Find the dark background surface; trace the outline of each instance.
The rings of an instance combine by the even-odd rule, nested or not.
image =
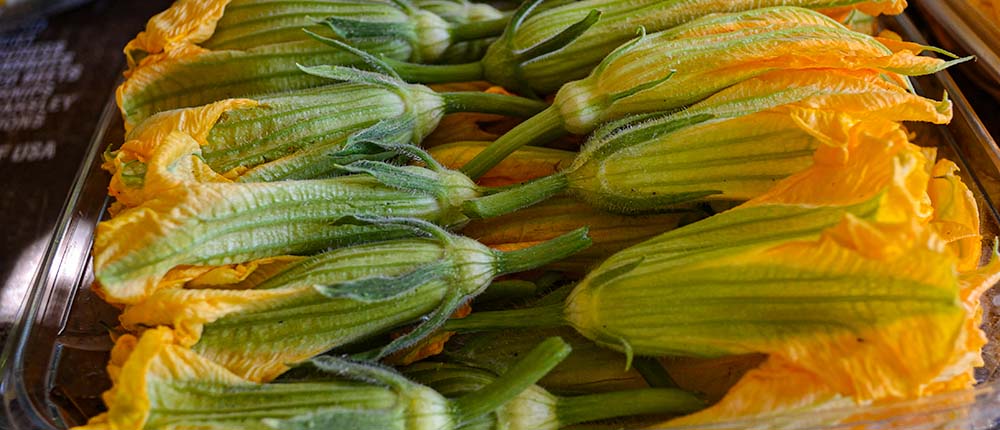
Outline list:
[[[53,228],[102,112],[120,78],[124,60],[121,49],[142,28],[149,17],[166,8],[172,2],[165,0],[99,0],[47,17],[27,18],[0,28],[0,346],[2,346],[41,259]]]

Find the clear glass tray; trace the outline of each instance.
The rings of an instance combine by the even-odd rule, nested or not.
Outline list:
[[[89,287],[93,281],[90,253],[95,225],[106,214],[108,174],[100,170],[100,153],[109,143],[122,141],[122,126],[115,106],[109,102],[64,209],[52,240],[0,360],[3,400],[0,415],[5,416],[8,428],[20,430],[56,430],[81,424],[103,409],[99,395],[110,386],[104,368],[111,345],[107,329],[116,325],[118,310],[97,298]],[[853,408],[850,412],[875,414],[884,418],[878,421],[823,428],[1000,429],[1000,314],[993,300],[998,291],[990,291],[983,300],[985,311],[984,327],[991,340],[984,353],[987,365],[976,374],[980,382],[976,389],[877,407]],[[1000,233],[1000,218],[995,204],[1000,198],[1000,151],[948,74],[944,72],[913,81],[920,93],[939,99],[946,91],[954,104],[954,119],[950,126],[910,125],[923,146],[938,146],[940,155],[956,162],[978,201],[986,243]],[[906,16],[886,19],[885,24],[910,40],[922,43],[923,39]],[[728,422],[697,429],[746,428],[766,428],[779,425],[780,420],[764,422]],[[812,423],[829,414],[841,414],[845,411],[827,411],[820,413],[812,412],[795,418],[808,417]]]

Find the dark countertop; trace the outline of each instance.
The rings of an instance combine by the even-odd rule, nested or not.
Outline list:
[[[41,258],[104,106],[113,92],[124,63],[121,49],[144,25],[147,19],[171,4],[166,0],[99,0],[49,17],[30,19],[0,31],[0,345],[2,345],[21,305]]]

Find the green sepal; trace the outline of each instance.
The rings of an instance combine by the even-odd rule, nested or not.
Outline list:
[[[346,18],[336,17],[327,17],[321,21],[332,29],[333,32],[344,39],[359,38],[382,37],[394,37],[412,41],[415,38],[413,25],[409,23],[395,22],[383,22],[363,21]]]
[[[646,258],[639,258],[628,263],[602,273],[593,277],[590,282],[591,288],[599,288],[605,284],[621,276],[630,272],[643,263]]]
[[[446,322],[462,303],[464,299],[463,295],[456,291],[450,291],[439,307],[426,317],[426,319],[407,333],[393,340],[381,348],[352,355],[352,359],[363,361],[377,361],[396,352],[412,346],[429,336]]]
[[[429,170],[439,172],[445,168],[423,149],[410,143],[413,131],[416,125],[416,118],[410,114],[399,117],[385,119],[370,127],[356,133],[349,137],[344,149],[333,155],[335,157],[349,157],[361,154],[373,154],[390,153],[407,157],[412,160],[423,162]]]
[[[607,56],[595,70],[592,74],[598,74],[603,73],[604,69],[617,58],[630,50],[635,45],[641,42],[646,36],[646,32],[645,27],[640,26],[637,31],[638,36],[631,41],[623,45]],[[627,90],[608,95],[608,97],[611,103],[625,98],[646,90],[651,89],[669,80],[677,71],[672,69],[665,77],[644,83],[631,88]]]
[[[648,142],[652,139],[688,127],[714,119],[715,115],[705,113],[694,115],[685,115],[666,121],[660,122],[654,119],[647,122],[647,118],[656,118],[660,114],[640,115],[636,117],[628,117],[609,123],[595,131],[588,144],[598,146],[592,152],[584,152],[586,158],[599,160],[626,149],[630,147]],[[656,122],[660,123],[653,125],[649,125]]]
[[[399,392],[403,391],[415,385],[393,369],[376,364],[359,362],[343,358],[328,356],[319,356],[309,360],[310,364],[320,370],[352,380],[370,384],[384,386]]]
[[[381,183],[387,186],[401,190],[425,193],[438,196],[442,193],[441,184],[433,178],[417,174],[398,166],[376,161],[361,160],[339,168],[345,172],[367,174],[373,177]]]
[[[418,236],[435,238],[445,243],[450,243],[453,237],[444,229],[432,223],[423,220],[412,218],[374,217],[346,216],[337,219],[334,225],[350,225],[365,226],[394,227],[411,231]]]
[[[624,44],[623,44],[610,53],[596,66],[591,74],[596,75],[603,73],[606,68],[618,58],[629,51],[633,47],[642,41],[646,36],[646,30],[644,26],[639,26],[636,30],[636,37]]]
[[[346,298],[365,303],[381,302],[406,294],[434,279],[444,277],[443,273],[448,270],[448,265],[441,262],[436,262],[421,266],[410,272],[396,277],[376,276],[329,285],[322,285],[313,287],[322,295],[329,298]]]
[[[384,161],[393,158],[404,153],[398,147],[408,146],[416,126],[416,119],[413,115],[405,114],[400,116],[381,120],[373,125],[350,135],[344,143],[344,147],[331,155],[336,164],[345,165],[362,160]]]
[[[305,29],[303,31],[311,37],[320,42],[346,53],[352,54],[360,59],[375,71],[394,78],[398,81],[402,81],[400,77],[393,68],[389,66],[386,62],[379,58],[364,51],[349,45],[341,41],[323,36]]]
[[[380,73],[361,70],[349,67],[324,65],[316,66],[305,66],[297,63],[298,68],[304,72],[311,75],[344,82],[360,83],[373,85],[387,89],[391,91],[403,91],[405,83],[392,77]]]
[[[669,74],[665,77],[644,83],[631,88],[627,90],[611,94],[608,97],[612,103],[614,102],[636,94],[643,91],[655,88],[656,87],[670,79],[676,72],[676,70],[671,70]]]
[[[516,55],[522,62],[543,56],[558,51],[579,37],[600,20],[601,10],[594,9],[589,12],[587,16],[556,34],[540,42],[529,48],[517,52]]]

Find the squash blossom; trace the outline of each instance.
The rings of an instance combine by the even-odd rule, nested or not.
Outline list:
[[[778,70],[734,85],[683,111],[671,114],[630,117],[604,126],[593,133],[573,162],[564,171],[466,203],[468,212],[490,217],[542,200],[556,193],[566,192],[600,209],[627,214],[654,212],[668,210],[678,204],[695,200],[745,201],[765,193],[778,181],[813,165],[816,151],[821,147],[841,147],[849,131],[863,119],[907,120],[945,123],[951,119],[951,103],[947,100],[938,102],[915,95],[870,71]]]
[[[377,159],[386,152],[379,150],[372,154],[348,148],[365,141],[410,143],[418,144],[436,127],[444,115],[455,112],[477,111],[519,116],[529,116],[545,108],[544,103],[516,97],[478,92],[435,92],[424,86],[407,84],[391,76],[324,66],[308,69],[312,73],[349,82],[249,99],[229,99],[199,107],[165,111],[148,118],[130,131],[121,147],[106,154],[104,168],[113,174],[110,191],[125,206],[134,206],[150,197],[143,189],[148,160],[152,158],[164,136],[173,131],[181,131],[194,137],[200,143],[202,159],[212,170],[240,182],[253,182],[312,178],[328,175],[339,165],[367,157]]]
[[[928,395],[971,388],[975,383],[974,368],[983,366],[981,351],[989,340],[981,329],[983,312],[980,300],[984,292],[1000,279],[1000,259],[995,251],[988,265],[977,269],[981,249],[978,231],[978,211],[969,191],[956,175],[956,166],[948,160],[941,160],[933,166],[928,193],[933,202],[934,214],[930,224],[948,243],[957,258],[959,296],[965,315],[961,331],[951,346],[945,349],[950,354],[946,367],[921,388],[920,395]],[[908,426],[906,416],[897,407],[887,411],[875,410],[858,414],[852,413],[853,400],[810,370],[780,357],[770,357],[762,366],[747,373],[720,402],[702,412],[666,423],[667,426],[683,426],[734,419],[753,419],[771,426],[778,424],[789,427],[801,427],[807,425],[828,425],[886,419],[896,425]],[[796,414],[781,416],[789,411],[804,408],[815,410],[828,409],[832,411],[809,417]],[[891,402],[893,397],[874,401],[875,406]],[[793,379],[797,382],[792,385],[787,382]],[[975,227],[975,234],[967,233]],[[762,403],[758,399],[770,399]]]
[[[669,30],[708,15],[739,12],[777,6],[796,6],[841,15],[846,11],[861,10],[874,15],[900,13],[906,4],[898,0],[794,0],[740,0],[736,1],[704,0],[648,0],[632,1],[610,0],[591,0],[550,4],[540,0],[524,2],[513,16],[502,36],[492,44],[480,61],[448,67],[425,66],[393,61],[394,66],[405,76],[418,82],[433,83],[480,80],[484,79],[523,94],[550,94],[568,82],[583,78],[611,52],[634,37],[636,29],[641,27],[650,32]]]
[[[189,428],[291,429],[320,427],[359,430],[442,430],[455,429],[488,415],[527,389],[568,354],[569,346],[557,338],[551,338],[539,344],[507,373],[460,396],[448,398],[433,389],[410,380],[390,369],[328,357],[317,357],[302,366],[313,369],[308,378],[267,384],[261,384],[241,378],[189,349],[176,345],[171,330],[161,327],[147,331],[139,338],[125,334],[115,345],[108,368],[115,385],[102,396],[109,410],[93,418],[79,430],[125,430]]]
[[[360,162],[343,167],[345,172],[358,174],[323,179],[261,183],[235,183],[215,173],[201,161],[199,144],[187,134],[172,132],[165,136],[155,157],[149,160],[144,190],[151,197],[135,207],[122,210],[113,218],[98,224],[94,246],[94,273],[99,284],[98,291],[106,300],[115,303],[135,303],[154,290],[168,271],[179,265],[210,266],[240,263],[287,254],[309,254],[329,248],[380,238],[399,236],[401,231],[363,225],[345,225],[336,221],[347,216],[419,218],[445,226],[460,226],[469,219],[460,210],[464,201],[479,195],[479,188],[458,172],[445,170],[425,156],[428,168],[392,166],[384,163]]]
[[[183,0],[151,19],[145,30],[126,46],[125,53],[130,65],[126,81],[118,89],[118,103],[127,125],[132,125],[159,111],[204,104],[227,98],[252,96],[322,85],[324,80],[297,72],[296,63],[307,65],[334,64],[360,64],[355,57],[312,40],[302,29],[341,39],[367,51],[392,58],[419,62],[434,61],[455,42],[493,36],[501,32],[506,20],[488,18],[491,14],[469,15],[471,20],[480,16],[488,20],[453,24],[433,13],[402,1],[376,1],[300,2],[287,0],[266,2],[243,0]]]
[[[906,85],[904,75],[922,75],[936,72],[968,58],[949,62],[916,54],[924,47],[897,43],[887,45],[872,37],[848,30],[838,23],[815,12],[799,8],[765,8],[742,13],[706,17],[667,31],[639,37],[609,54],[586,78],[568,83],[559,90],[551,107],[519,125],[500,138],[462,169],[476,179],[514,150],[526,144],[540,143],[565,133],[584,134],[594,130],[602,123],[619,119],[628,115],[668,110],[692,104],[732,85],[774,70],[810,70],[821,69],[876,70],[902,85]]]
[[[890,396],[870,402],[873,407],[860,413],[856,413],[857,404],[848,393],[839,392],[818,374],[786,359],[771,356],[758,367],[747,372],[718,403],[698,413],[659,424],[657,428],[683,427],[733,420],[745,420],[747,428],[799,428],[807,426],[829,426],[855,423],[884,422],[894,426],[911,427],[928,424],[927,417],[920,415],[926,406],[922,404],[899,404],[900,396]],[[969,389],[975,385],[974,368],[983,366],[981,350],[988,340],[979,327],[982,322],[982,309],[979,303],[981,295],[1000,280],[1000,261],[995,254],[989,264],[980,269],[959,274],[960,301],[967,314],[962,329],[950,350],[948,365],[921,390],[920,395],[927,396],[952,391]],[[947,419],[949,423],[959,422],[966,417],[966,410],[957,409],[954,416]],[[803,410],[818,411],[810,414],[795,413]],[[889,408],[880,409],[883,404]]]
[[[972,313],[963,305],[958,253],[934,231],[935,209],[927,191],[932,169],[922,151],[908,143],[906,133],[889,121],[870,121],[852,135],[857,141],[846,151],[832,148],[821,152],[822,163],[779,183],[773,191],[740,207],[672,231],[615,254],[580,282],[562,305],[477,314],[447,324],[449,330],[501,327],[569,325],[599,344],[631,354],[712,357],[764,352],[777,363],[790,363],[811,375],[833,392],[860,401],[892,397],[913,397],[932,389],[941,376],[968,369],[968,357],[963,327]],[[788,399],[811,399],[793,383]]]
[[[466,428],[488,430],[556,430],[579,423],[621,417],[653,414],[657,415],[672,414],[676,415],[694,412],[704,407],[704,402],[693,395],[679,389],[659,388],[647,388],[568,397],[555,396],[539,386],[533,385],[522,392],[499,408],[469,424]],[[456,364],[423,362],[410,366],[403,371],[406,376],[439,392],[448,397],[461,396],[480,389],[496,380],[496,375],[488,371]]]
[[[395,224],[419,230],[432,237],[377,242],[336,249],[297,262],[252,289],[159,289],[142,301],[126,308],[120,319],[125,327],[133,330],[160,325],[170,325],[177,331],[178,341],[242,377],[257,381],[271,380],[286,370],[287,365],[352,342],[364,340],[411,322],[422,321],[414,330],[376,349],[356,356],[365,359],[378,359],[418,342],[440,326],[460,305],[484,291],[497,276],[531,269],[567,256],[590,244],[583,228],[530,248],[509,252],[495,251],[473,240],[452,234],[425,222],[398,220]]]

